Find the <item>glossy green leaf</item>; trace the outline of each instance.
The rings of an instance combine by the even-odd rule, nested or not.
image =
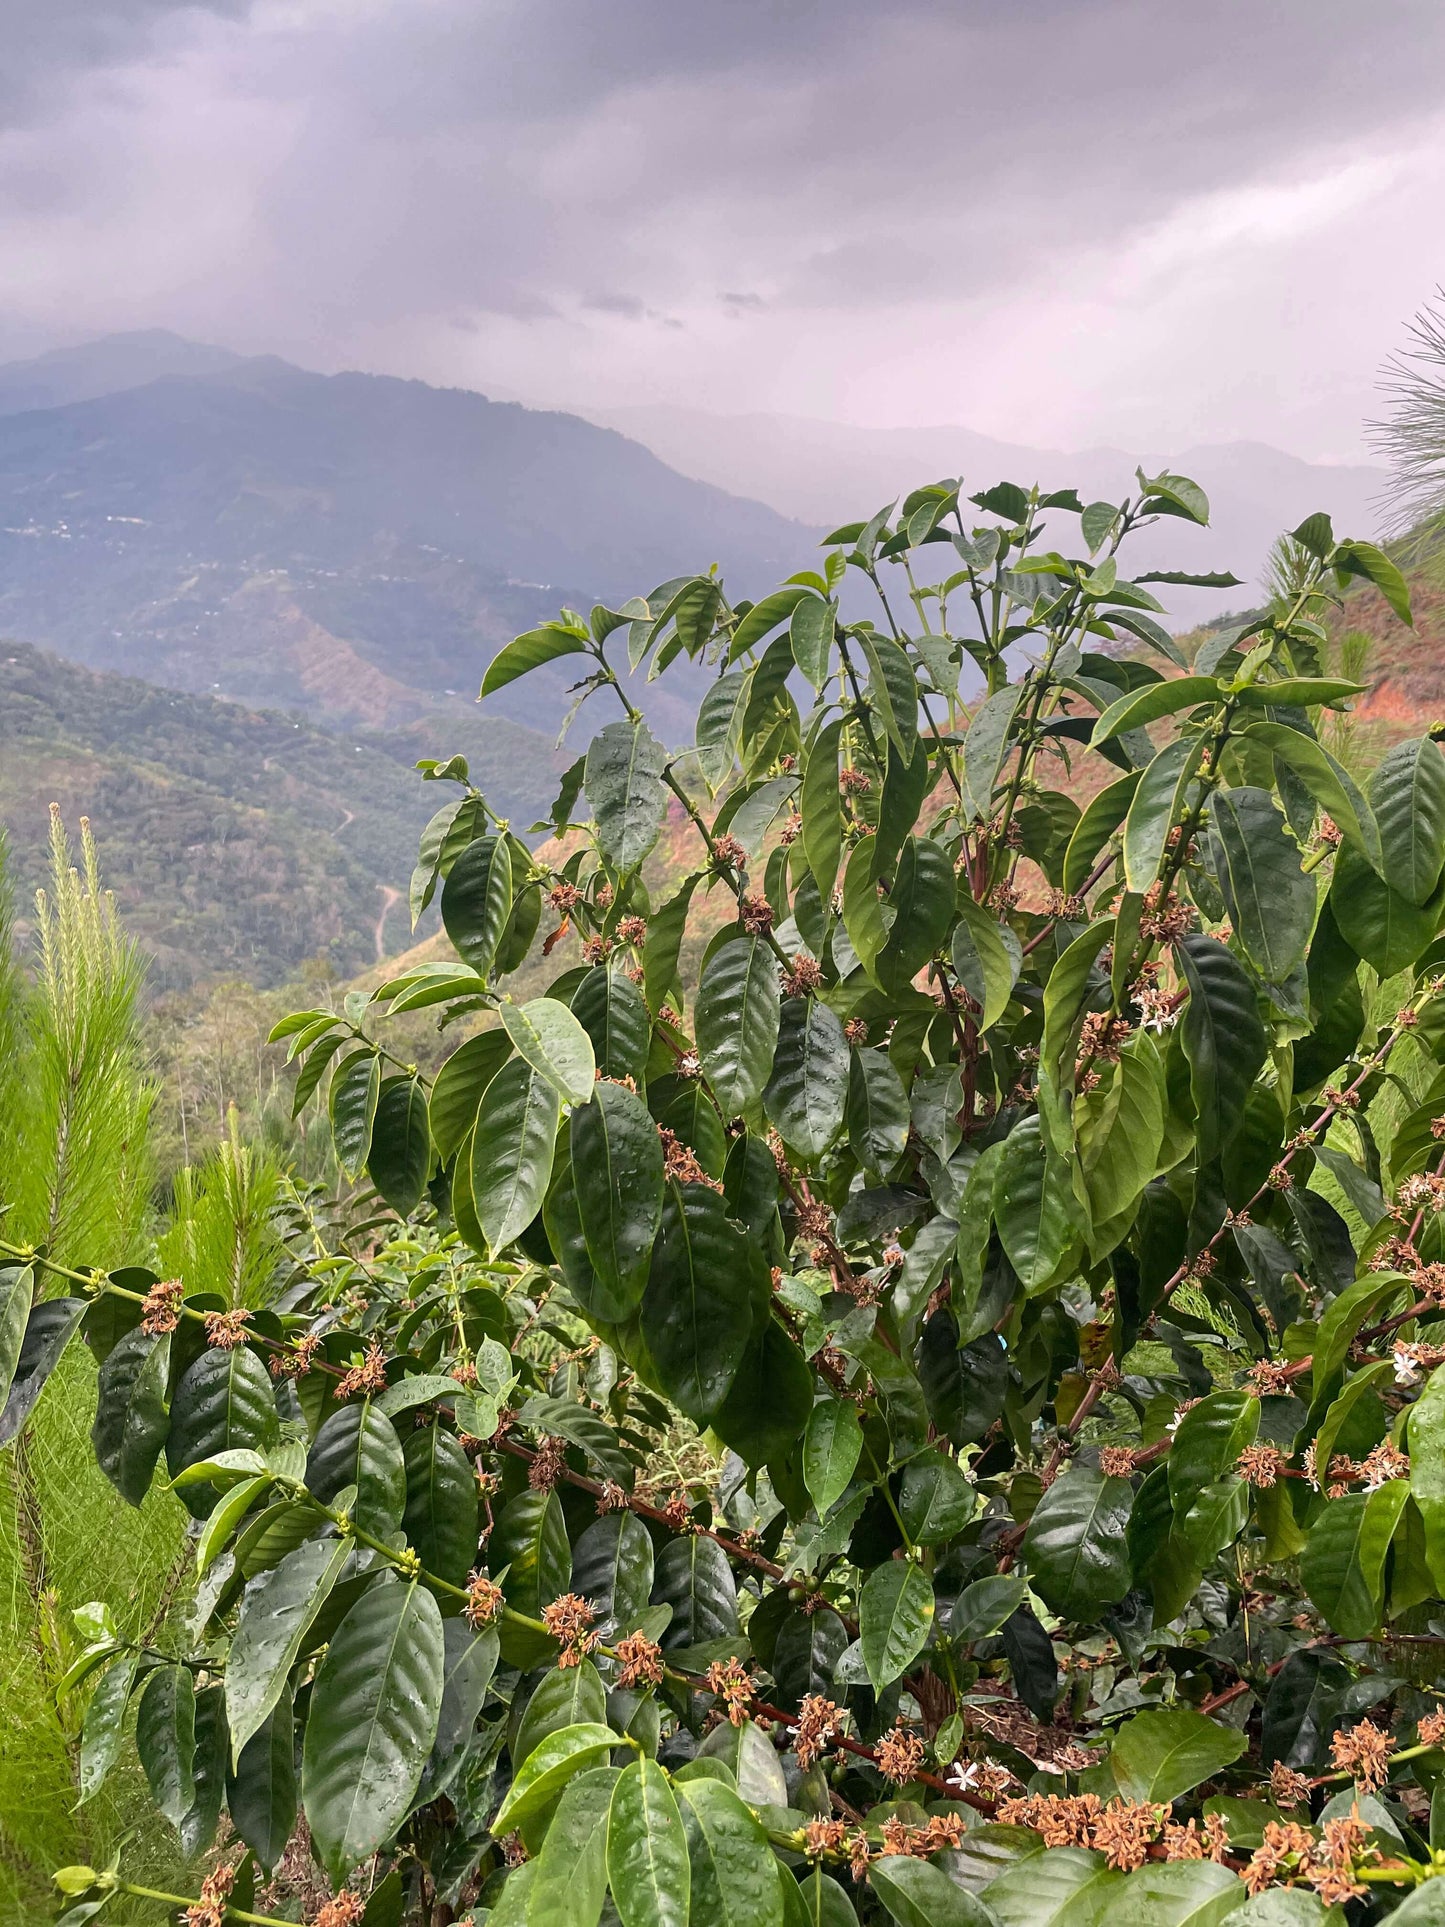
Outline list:
[[[708,1644],[735,1634],[739,1626],[736,1586],[727,1556],[715,1542],[696,1535],[670,1541],[657,1553],[651,1603],[670,1607],[671,1617],[660,1641],[667,1651]]]
[[[978,1493],[950,1454],[931,1448],[910,1460],[903,1471],[898,1500],[900,1517],[912,1543],[920,1545],[938,1545],[953,1539],[973,1516],[978,1504]]]
[[[998,1022],[1009,1002],[1018,971],[1001,935],[997,921],[966,892],[959,893],[956,905],[958,919],[952,935],[951,960],[957,978],[979,1009],[978,1028],[985,1032]]]
[[[349,1486],[356,1489],[351,1511],[356,1522],[372,1533],[387,1533],[400,1525],[406,1505],[406,1469],[402,1449],[393,1424],[364,1401],[335,1410],[324,1422],[312,1444],[305,1467],[305,1483],[313,1495],[328,1505]]]
[[[596,1074],[596,1062],[591,1038],[568,1006],[550,997],[539,997],[519,1006],[504,1002],[499,1014],[519,1058],[526,1062],[553,1086],[561,1098],[579,1106],[591,1102]]]
[[[614,1767],[597,1766],[580,1773],[566,1785],[547,1831],[528,1903],[528,1921],[551,1927],[598,1927],[607,1886],[606,1845],[611,1798],[620,1772]]]
[[[1379,830],[1383,881],[1412,904],[1423,905],[1435,893],[1445,861],[1445,758],[1434,741],[1427,737],[1398,743],[1385,754],[1372,776],[1368,792]]]
[[[1348,945],[1382,976],[1387,978],[1412,963],[1435,937],[1445,916],[1445,887],[1438,889],[1422,906],[1414,903],[1377,876],[1363,855],[1346,844],[1337,851],[1329,900],[1338,929]]]
[[[856,1407],[847,1399],[825,1398],[814,1405],[809,1417],[803,1443],[803,1474],[807,1489],[820,1518],[828,1512],[850,1483],[862,1451],[862,1430]]]
[[[1021,694],[1016,684],[990,695],[975,713],[966,734],[963,753],[963,804],[972,816],[986,821],[993,815],[993,792],[1001,772]]]
[[[167,1665],[152,1670],[139,1697],[136,1727],[136,1745],[154,1802],[166,1819],[178,1829],[195,1796],[195,1691],[192,1673],[183,1665]]]
[[[586,634],[567,625],[550,622],[516,637],[495,655],[485,671],[479,693],[479,699],[486,697],[537,667],[567,655],[585,653],[590,645]]]
[[[480,1230],[492,1254],[503,1252],[526,1228],[540,1209],[551,1175],[562,1102],[554,1082],[520,1056],[506,1063],[486,1088],[470,1143],[470,1196]]]
[[[519,1771],[539,1746],[564,1729],[607,1724],[606,1692],[594,1665],[585,1658],[577,1667],[559,1668],[545,1674],[527,1703],[509,1750]]]
[[[864,1665],[876,1693],[901,1676],[922,1651],[931,1631],[934,1614],[933,1590],[926,1575],[912,1561],[890,1561],[874,1569],[864,1585],[859,1604],[860,1635]]]
[[[1028,1580],[1004,1574],[986,1576],[972,1582],[956,1598],[949,1618],[948,1629],[950,1637],[957,1641],[970,1641],[990,1636],[998,1631],[1024,1601],[1028,1590]]]
[[[1188,1708],[1171,1708],[1139,1712],[1119,1726],[1108,1758],[1121,1795],[1126,1799],[1167,1804],[1232,1765],[1246,1750],[1246,1737],[1241,1731]]]
[[[475,1474],[465,1453],[452,1435],[435,1422],[409,1435],[403,1451],[406,1485],[405,1509],[402,1523],[408,1540],[427,1571],[455,1585],[462,1585],[477,1559],[478,1498]]]
[[[1202,1161],[1216,1156],[1242,1117],[1248,1093],[1265,1059],[1268,1045],[1255,988],[1244,968],[1220,942],[1201,934],[1182,937],[1175,953],[1190,992],[1180,1026],[1180,1036],[1190,1068],[1190,1084],[1195,1112],[1198,1153]]]
[[[207,1348],[185,1371],[176,1387],[166,1443],[166,1464],[173,1480],[186,1467],[235,1449],[265,1452],[279,1438],[279,1419],[271,1376],[249,1347],[230,1350]],[[194,1518],[206,1518],[216,1498],[215,1486],[184,1484],[178,1494]]]
[[[571,995],[570,1009],[591,1039],[596,1066],[604,1076],[621,1080],[629,1076],[640,1082],[645,1075],[651,1036],[651,1019],[641,991],[619,970],[597,965],[588,970]]]
[[[407,1075],[384,1079],[380,1086],[367,1167],[370,1178],[383,1198],[401,1218],[407,1218],[422,1200],[431,1163],[431,1144],[426,1093],[419,1079]]]
[[[807,754],[799,800],[804,850],[823,903],[829,902],[835,885],[843,846],[843,822],[839,786],[839,746],[842,724],[838,720],[822,727]]]
[[[1266,979],[1283,983],[1304,957],[1315,921],[1316,891],[1313,880],[1302,871],[1300,849],[1287,832],[1283,815],[1267,791],[1247,787],[1214,791],[1210,805],[1210,858],[1236,934],[1247,956]]]
[[[298,1800],[295,1760],[294,1715],[290,1690],[285,1685],[270,1713],[242,1748],[227,1782],[227,1807],[237,1831],[265,1873],[274,1870],[295,1828]]]
[[[899,1855],[889,1855],[873,1862],[869,1870],[869,1883],[899,1927],[994,1927],[994,1915],[983,1900],[954,1883],[941,1868],[925,1860]]]
[[[851,1055],[846,1114],[849,1143],[861,1163],[870,1170],[885,1170],[898,1160],[906,1145],[910,1124],[910,1110],[906,1093],[886,1052],[875,1049],[854,1049]]]
[[[463,961],[484,978],[491,972],[512,905],[514,893],[511,846],[505,835],[485,835],[468,844],[456,859],[444,883],[441,895],[441,915],[448,937]]]
[[[663,1211],[663,1154],[657,1128],[641,1099],[625,1086],[605,1081],[597,1084],[594,1102],[573,1113],[569,1129],[572,1173],[580,1220],[593,1272],[589,1309],[593,1317],[612,1323],[621,1322],[641,1304]]]
[[[1102,1854],[1077,1847],[1061,1847],[1034,1854],[1007,1868],[985,1886],[981,1895],[1002,1927],[1101,1927],[1118,1895],[1125,1875],[1109,1868]]]
[[[338,1067],[332,1081],[330,1095],[330,1114],[333,1140],[338,1161],[348,1176],[356,1178],[364,1167],[369,1153],[381,1079],[379,1058],[370,1050],[358,1050],[348,1055]]]
[[[139,1652],[121,1653],[106,1669],[95,1686],[85,1713],[81,1735],[78,1778],[79,1788],[78,1805],[83,1804],[96,1794],[107,1778],[119,1755],[127,1708],[137,1675],[140,1658]]]
[[[1324,813],[1328,814],[1349,840],[1357,845],[1378,872],[1383,862],[1379,827],[1372,807],[1352,776],[1316,739],[1282,723],[1259,721],[1249,723],[1240,733],[1244,740],[1258,742],[1294,771]]]
[[[1140,779],[1140,772],[1134,770],[1109,784],[1088,802],[1074,828],[1064,858],[1061,886],[1066,893],[1074,893],[1082,888],[1106,845],[1124,820]]]
[[[1143,895],[1157,878],[1171,828],[1180,822],[1186,794],[1196,774],[1204,746],[1203,736],[1179,737],[1161,749],[1143,771],[1125,817],[1123,841],[1124,866],[1128,889]],[[1172,682],[1161,687],[1175,688]]]
[[[662,779],[666,753],[645,723],[617,722],[602,729],[587,749],[584,785],[596,821],[599,841],[606,859],[624,873],[637,867],[657,843],[666,809],[667,791]]]
[[[407,1813],[436,1735],[443,1689],[444,1651],[442,1624],[436,1602],[423,1587],[391,1581],[363,1592],[332,1636],[313,1685],[303,1748],[302,1799],[317,1854],[336,1885],[391,1837]]]
[[[874,975],[886,991],[901,993],[944,942],[955,912],[956,882],[951,861],[941,845],[928,838],[909,837],[903,847],[888,899],[894,917],[886,940],[874,962]]]
[[[664,1393],[694,1422],[704,1423],[722,1406],[743,1358],[753,1322],[746,1241],[727,1216],[723,1198],[704,1185],[669,1183],[641,1312],[641,1332]]]
[[[614,1788],[609,1811],[606,1856],[612,1898],[623,1927],[687,1927],[690,1914],[691,1875],[687,1839],[677,1802],[663,1768],[644,1757],[623,1770]]]
[[[703,970],[697,996],[695,1034],[702,1066],[723,1114],[729,1118],[740,1115],[762,1091],[770,1075],[779,1034],[780,997],[777,959],[767,941],[755,935],[740,935],[713,949]]]
[[[1312,1602],[1337,1634],[1350,1639],[1361,1639],[1378,1630],[1382,1608],[1384,1561],[1411,1487],[1405,1480],[1396,1478],[1370,1493],[1349,1493],[1328,1503],[1310,1527],[1300,1559],[1300,1578]]]
[[[0,1411],[4,1408],[14,1380],[34,1296],[34,1269],[29,1266],[7,1266],[0,1269]]]
[[[1167,1461],[1168,1489],[1175,1513],[1182,1518],[1202,1490],[1233,1470],[1241,1453],[1254,1441],[1259,1426],[1260,1401],[1245,1390],[1226,1390],[1212,1392],[1192,1406],[1179,1420]]]
[[[1001,1241],[1015,1271],[1028,1289],[1041,1289],[1053,1280],[1075,1239],[1067,1176],[1061,1164],[1045,1146],[1038,1117],[1028,1117],[1016,1126],[1004,1143],[995,1173],[993,1211]]]
[[[813,998],[789,998],[784,1005],[772,1075],[763,1094],[767,1114],[787,1145],[806,1161],[821,1156],[839,1134],[845,1118],[851,1054],[839,1020],[828,1006]]]
[[[572,1585],[578,1594],[593,1603],[603,1637],[610,1638],[615,1630],[628,1628],[649,1604],[654,1582],[654,1552],[650,1535],[636,1514],[626,1511],[603,1515],[581,1533],[573,1548]]]
[[[91,1435],[98,1465],[130,1505],[139,1506],[147,1492],[170,1426],[168,1387],[171,1347],[171,1335],[151,1336],[138,1327],[120,1340],[101,1369],[97,1397],[97,1409]]]
[[[285,1691],[304,1636],[328,1598],[351,1552],[347,1540],[312,1540],[289,1553],[245,1594],[225,1673],[227,1717],[234,1760],[264,1724]]]
[[[1134,1496],[1128,1481],[1103,1475],[1078,1462],[1067,1469],[1042,1496],[1030,1519],[1022,1550],[1036,1592],[1054,1612],[1071,1619],[1088,1620],[1102,1607],[1122,1599],[1130,1586],[1131,1572],[1125,1536]]]
[[[487,1548],[490,1569],[506,1577],[501,1580],[508,1605],[517,1613],[537,1619],[542,1608],[568,1589],[571,1573],[571,1551],[564,1514],[555,1493],[527,1489],[510,1498],[499,1514]],[[556,1653],[551,1637],[504,1621],[500,1629],[503,1657],[509,1663],[528,1669]]]
[[[677,1791],[690,1865],[690,1918],[724,1927],[783,1927],[782,1901],[771,1848],[759,1822],[733,1791],[716,1781],[703,1778],[682,1784]]]

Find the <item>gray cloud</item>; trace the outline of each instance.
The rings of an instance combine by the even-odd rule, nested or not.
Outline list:
[[[4,332],[27,347],[82,330],[162,323],[335,366],[350,361],[556,400],[676,398],[734,410],[759,405],[882,421],[972,418],[995,434],[1074,440],[1157,418],[1169,433],[1259,433],[1338,453],[1354,448],[1366,390],[1395,324],[1440,275],[1439,260],[1399,259],[1391,226],[1428,239],[1445,159],[1445,11],[1433,0],[1376,0],[1365,41],[1357,0],[1207,0],[1162,9],[1152,0],[894,0],[730,0],[726,8],[639,0],[221,0],[209,7],[55,1],[22,45],[10,133],[0,136],[0,245],[15,268]]]

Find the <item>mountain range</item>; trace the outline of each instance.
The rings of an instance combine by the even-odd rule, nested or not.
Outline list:
[[[996,442],[961,428],[868,430],[781,416],[726,417],[662,406],[583,418],[385,376],[317,373],[156,332],[111,337],[0,367],[0,638],[0,780],[0,808],[23,905],[42,868],[47,802],[95,817],[110,880],[165,985],[235,973],[269,984],[320,951],[346,970],[410,940],[401,905],[418,830],[439,799],[406,765],[463,750],[483,788],[522,825],[543,813],[563,762],[553,741],[573,680],[564,661],[513,685],[479,712],[474,693],[495,649],[563,605],[615,604],[683,572],[719,564],[734,594],[762,591],[811,561],[825,524],[870,511],[916,483],[963,471],[969,487],[1007,478],[1118,496],[1133,464],[1113,449],[1072,456]],[[1277,529],[1322,506],[1352,533],[1371,530],[1382,477],[1370,468],[1325,468],[1253,443],[1186,451],[1169,464],[1197,476],[1214,499],[1211,531],[1172,522],[1137,538],[1139,565],[1233,569],[1247,585],[1230,594],[1168,591],[1177,628],[1247,601]],[[703,674],[681,662],[665,682],[634,691],[667,741],[687,741]]]

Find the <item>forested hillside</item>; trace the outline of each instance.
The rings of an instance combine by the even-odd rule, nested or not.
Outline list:
[[[404,898],[419,831],[439,800],[409,765],[422,755],[466,751],[478,774],[526,826],[549,800],[555,785],[551,742],[517,725],[463,714],[441,726],[339,738],[299,718],[177,692],[76,665],[13,641],[0,646],[0,819],[11,837],[12,875],[23,914],[45,866],[51,800],[60,800],[69,819],[88,813],[104,845],[107,878],[133,936],[152,957],[151,981],[158,989],[236,975],[263,987],[286,980],[304,959],[324,955],[343,976],[410,940]]]

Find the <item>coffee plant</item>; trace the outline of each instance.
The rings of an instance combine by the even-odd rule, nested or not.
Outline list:
[[[460,757],[421,768],[454,793],[423,835],[412,910],[436,899],[453,955],[284,1022],[301,1107],[326,1087],[338,1161],[379,1200],[361,1235],[300,1259],[272,1311],[239,1312],[141,1269],[83,1271],[4,1246],[0,1438],[13,1441],[74,1333],[100,1362],[96,1458],[130,1502],[164,1479],[193,1519],[195,1594],[162,1647],[136,1646],[91,1612],[62,1692],[84,1698],[80,1799],[135,1745],[157,1806],[208,1870],[198,1897],[150,1892],[115,1864],[60,1872],[66,1927],[151,1901],[187,1921],[489,1922],[491,1927],[1060,1927],[1445,1921],[1445,1219],[1445,761],[1430,738],[1395,743],[1366,779],[1349,769],[1340,717],[1362,685],[1332,673],[1331,606],[1358,577],[1410,620],[1407,586],[1388,557],[1311,516],[1288,542],[1289,593],[1264,612],[1213,627],[1186,661],[1152,589],[1234,577],[1122,573],[1129,536],[1165,516],[1204,524],[1208,503],[1186,477],[1144,475],[1126,502],[940,484],[828,537],[822,564],[751,604],[708,573],[519,636],[487,669],[484,696],[540,664],[576,657],[578,699],[614,708],[566,776],[537,852],[492,813]],[[693,745],[669,752],[634,698],[674,664],[705,683]],[[386,1042],[385,1017],[425,1009],[471,1029],[429,1081]]]

